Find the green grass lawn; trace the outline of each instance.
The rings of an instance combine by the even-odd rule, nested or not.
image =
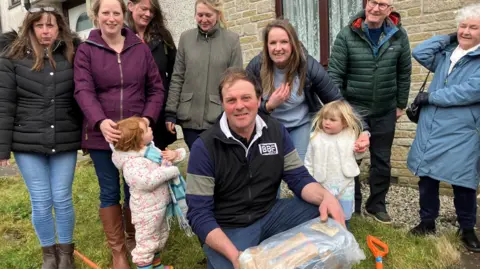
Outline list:
[[[366,244],[366,236],[370,234],[375,235],[389,245],[390,253],[384,260],[384,267],[388,269],[393,268],[403,269],[426,268],[457,268],[460,258],[458,250],[458,240],[451,234],[439,237],[417,238],[406,235],[406,231],[375,223],[370,219],[358,218],[351,221],[352,231],[368,258],[355,268],[375,268],[374,260]],[[41,268],[41,251],[30,220],[31,212],[28,193],[22,179],[18,178],[0,178],[0,269],[18,269]],[[76,249],[103,268],[108,268],[110,256],[104,237],[101,224],[98,215],[98,183],[92,166],[84,163],[78,166],[73,189],[76,215],[75,239]],[[202,269],[206,268],[204,257],[197,238],[188,238],[175,226],[171,232],[167,246],[162,256],[164,263],[174,265],[176,269]],[[89,268],[77,259],[77,268]]]

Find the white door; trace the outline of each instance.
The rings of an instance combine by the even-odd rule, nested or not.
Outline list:
[[[79,35],[81,39],[85,40],[88,36],[90,31],[93,27],[93,23],[92,22],[88,16],[86,8],[86,4],[82,4],[82,5],[77,6],[68,10],[69,23],[71,30],[75,32]]]

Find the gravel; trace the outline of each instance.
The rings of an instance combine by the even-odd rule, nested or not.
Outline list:
[[[419,193],[417,189],[396,185],[391,185],[386,200],[388,213],[392,218],[394,222],[394,226],[409,229],[415,226],[420,222],[419,213]],[[443,195],[440,195],[440,211],[436,223],[437,232],[441,233],[452,230],[456,230],[458,228],[458,224],[456,221],[456,215],[452,197]],[[369,195],[369,185],[362,183],[362,190],[363,202],[362,208],[364,211],[364,205]],[[282,188],[281,197],[288,197],[293,195],[284,182],[282,182],[281,190]],[[365,216],[367,214],[363,212]]]

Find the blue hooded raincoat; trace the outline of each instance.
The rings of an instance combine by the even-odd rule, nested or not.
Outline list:
[[[449,75],[450,57],[459,43],[451,40],[450,36],[436,36],[417,46],[413,51],[413,57],[423,66],[435,73],[429,88],[429,105],[422,107],[415,138],[408,156],[407,164],[409,169],[417,176],[425,176],[454,185],[476,189],[479,182],[480,160],[480,48],[470,52],[459,60]]]

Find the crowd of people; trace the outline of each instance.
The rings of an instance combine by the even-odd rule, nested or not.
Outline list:
[[[78,149],[91,156],[99,184],[99,215],[112,255],[112,268],[129,269],[129,257],[138,268],[170,268],[159,259],[169,233],[166,218],[176,216],[187,233],[191,229],[198,237],[211,269],[239,268],[239,257],[244,250],[268,238],[314,218],[332,218],[348,229],[352,214],[362,214],[359,164],[367,148],[370,152],[369,195],[364,211],[383,224],[393,223],[384,202],[390,186],[391,170],[390,158],[397,120],[404,114],[411,86],[412,57],[435,75],[427,91],[419,93],[413,101],[420,113],[416,134],[408,156],[407,166],[419,178],[421,224],[409,230],[412,235],[421,236],[435,233],[435,221],[439,213],[439,182],[452,184],[460,238],[468,250],[480,253],[480,243],[475,233],[476,215],[476,194],[480,175],[480,3],[467,6],[457,12],[457,31],[449,35],[439,35],[423,42],[411,51],[407,32],[402,26],[400,14],[394,11],[393,0],[368,0],[366,6],[339,33],[334,43],[327,71],[303,46],[293,26],[286,20],[274,20],[265,27],[262,37],[263,49],[244,69],[239,36],[228,29],[221,0],[195,0],[196,28],[183,32],[176,47],[158,2],[153,0],[95,0],[91,12],[95,27],[83,42],[70,29],[60,11],[50,6],[35,6],[29,9],[19,30],[2,34],[0,40],[0,166],[7,166],[12,152],[30,195],[33,225],[43,252],[42,269],[73,269],[75,213],[71,197]],[[185,141],[190,151],[185,188],[176,164],[186,157],[185,150],[170,150],[166,147],[175,141],[177,127],[182,127]],[[294,193],[294,198],[280,199],[278,192],[282,179]],[[189,223],[180,222],[185,216]]]

